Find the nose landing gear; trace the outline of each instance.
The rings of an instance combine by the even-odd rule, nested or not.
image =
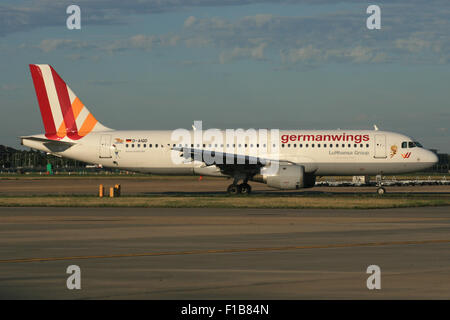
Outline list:
[[[386,192],[385,188],[381,187],[380,186],[377,190],[377,194],[380,195],[382,195],[386,193]]]
[[[386,193],[386,189],[382,186],[382,177],[381,175],[377,175],[376,178],[376,184],[378,188],[376,192],[377,192],[378,196],[379,194],[380,196],[385,194]]]

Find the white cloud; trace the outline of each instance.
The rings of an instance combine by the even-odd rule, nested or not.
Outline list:
[[[68,39],[43,39],[37,47],[43,51],[47,53],[53,51],[57,49],[72,49],[77,48],[75,49],[85,48],[89,46],[87,42]]]
[[[221,64],[223,64],[232,60],[238,59],[241,58],[249,58],[253,59],[260,60],[264,59],[264,48],[267,47],[267,43],[262,43],[258,46],[253,48],[246,48],[236,47],[230,52],[222,52],[219,57],[219,60]]]
[[[45,52],[56,50],[84,48],[89,47],[102,52],[114,53],[129,50],[139,50],[152,51],[158,48],[179,46],[201,50],[205,48],[217,50],[220,64],[240,59],[248,59],[278,61],[285,65],[305,64],[314,66],[329,63],[365,63],[404,62],[448,63],[450,59],[450,38],[448,34],[450,23],[443,10],[437,11],[429,7],[422,7],[422,11],[416,9],[409,11],[410,5],[402,1],[402,5],[384,6],[384,10],[389,12],[383,16],[382,30],[372,32],[366,28],[360,12],[350,11],[331,14],[319,14],[315,16],[278,16],[271,14],[258,14],[237,19],[229,19],[221,17],[197,17],[192,15],[183,20],[183,26],[180,30],[165,34],[140,34],[112,40],[89,43],[65,39],[53,39],[43,40],[38,47]],[[418,20],[413,25],[406,22]],[[273,54],[280,51],[278,56]]]
[[[190,27],[195,24],[195,22],[198,20],[193,16],[191,16],[187,18],[184,23],[184,27],[188,28],[189,27]]]

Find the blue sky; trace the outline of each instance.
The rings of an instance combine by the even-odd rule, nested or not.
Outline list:
[[[43,127],[28,67],[29,63],[50,63],[99,120],[109,127],[120,129],[166,129],[189,128],[194,120],[203,120],[203,127],[233,128],[264,127],[286,129],[371,129],[374,123],[382,129],[399,132],[415,137],[427,147],[450,153],[449,123],[450,119],[450,2],[446,0],[399,0],[368,2],[363,1],[309,0],[264,1],[260,0],[134,0],[124,1],[84,0],[76,2],[36,0],[32,1],[3,1],[0,10],[0,98],[3,113],[0,129],[0,144],[18,147],[18,136],[43,132]],[[382,30],[367,30],[366,25],[366,7],[374,3],[381,7]],[[73,3],[81,7],[81,30],[67,30],[66,25],[66,7]]]

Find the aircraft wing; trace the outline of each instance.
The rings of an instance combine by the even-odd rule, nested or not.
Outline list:
[[[275,161],[280,162],[279,160],[274,160],[260,157],[215,151],[184,147],[173,147],[171,150],[183,152],[180,156],[189,159],[204,162],[206,166],[210,166],[214,165],[220,168],[221,172],[224,174],[232,176],[238,173],[243,173],[251,175],[258,174],[261,168]],[[290,163],[290,161],[281,161]]]

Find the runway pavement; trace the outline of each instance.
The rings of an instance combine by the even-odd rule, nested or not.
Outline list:
[[[450,211],[448,207],[363,210],[210,209],[83,208],[0,208],[0,298],[51,299],[327,299],[450,299]],[[66,285],[68,265],[78,265],[81,269],[81,290],[68,290]],[[381,290],[368,290],[366,267],[377,264],[381,269]]]

